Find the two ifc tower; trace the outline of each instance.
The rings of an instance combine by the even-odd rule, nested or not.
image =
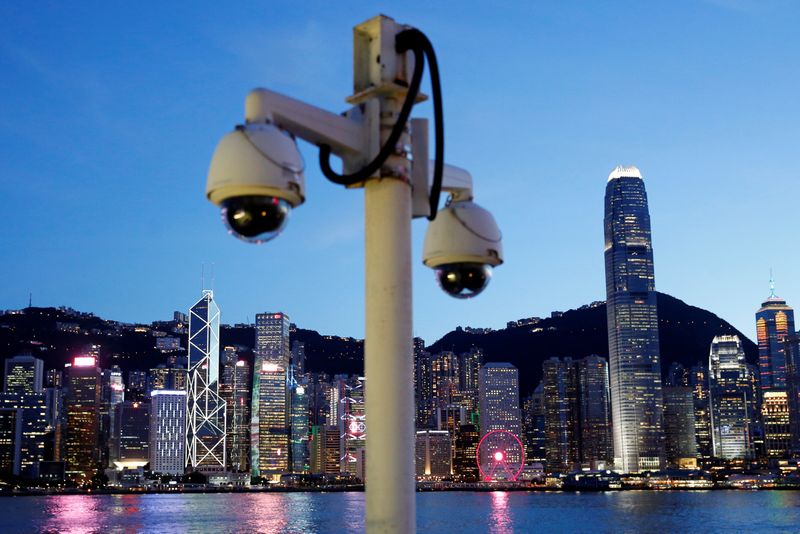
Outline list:
[[[657,308],[650,220],[646,191],[640,171],[635,167],[616,167],[609,176],[605,196],[605,264],[607,299],[607,319],[609,346],[609,365],[615,468],[624,472],[664,469],[666,456],[663,428],[663,408]]]

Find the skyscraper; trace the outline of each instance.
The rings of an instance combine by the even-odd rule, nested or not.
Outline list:
[[[695,433],[694,406],[694,396],[691,388],[682,386],[672,386],[663,388],[664,414],[664,429],[667,460],[672,467],[682,467],[695,468],[697,464],[697,445]]]
[[[605,197],[605,259],[611,398],[613,427],[615,468],[624,472],[631,472],[663,468],[665,461],[663,415],[657,310],[650,222],[647,197],[642,177],[637,167],[618,167],[609,174]]]
[[[272,313],[267,312],[256,314],[255,336],[255,368],[259,369],[262,361],[278,364],[284,369],[288,369],[291,357],[290,342],[290,321],[289,316],[282,312]]]
[[[149,429],[149,448],[150,470],[154,473],[172,475],[180,475],[184,474],[186,463],[186,434],[187,428],[186,421],[187,391],[157,390],[152,392]]]
[[[546,453],[547,466],[550,471],[567,472],[578,466],[580,462],[579,439],[579,408],[577,396],[577,370],[571,358],[561,359],[554,357],[543,362],[543,378],[545,413]]]
[[[66,432],[64,449],[67,475],[80,483],[89,481],[96,473],[99,466],[100,452],[99,433],[100,429],[101,373],[94,356],[80,356],[75,358],[67,373],[68,387],[65,397],[66,420]]]
[[[218,393],[219,363],[219,337],[220,311],[210,290],[204,290],[201,297],[190,309],[189,330],[187,420],[186,466],[193,470],[209,472],[225,471],[226,463],[226,410],[225,403]]]
[[[604,468],[613,458],[612,433],[608,363],[606,359],[597,355],[590,355],[577,362],[577,373],[579,413],[580,442],[580,458],[582,463],[593,468]]]
[[[134,402],[129,401],[116,404],[112,410],[112,433],[110,439],[110,458],[109,467],[113,466],[118,470],[136,468],[145,466],[149,462],[150,416],[150,403]]]
[[[249,469],[250,461],[250,387],[251,383],[250,372],[250,366],[246,360],[239,358],[235,348],[226,346],[221,383],[219,389],[220,396],[225,400],[227,413],[226,418],[227,441],[226,450],[229,468],[234,471],[244,472]]]
[[[43,385],[43,361],[30,355],[19,355],[5,360],[5,374],[4,391],[7,393],[42,393]]]
[[[770,279],[770,295],[756,313],[757,338],[759,353],[759,372],[762,397],[762,420],[766,453],[771,457],[783,457],[789,453],[791,446],[789,426],[789,400],[787,388],[787,364],[786,341],[795,331],[793,309],[787,305],[786,301],[775,295],[774,282]]]
[[[416,474],[418,478],[440,480],[452,474],[451,444],[450,432],[435,430],[422,430],[416,432]]]
[[[728,460],[750,458],[752,451],[750,425],[754,404],[750,398],[750,378],[744,350],[738,336],[724,335],[715,337],[711,343],[709,359],[709,391],[713,452],[714,457]]]
[[[770,284],[770,295],[756,313],[757,338],[759,353],[759,363],[761,386],[763,391],[784,391],[786,387],[786,357],[784,341],[795,332],[793,309],[787,305],[786,301],[775,295],[774,284],[771,279]]]
[[[517,368],[509,363],[487,363],[480,369],[479,378],[480,434],[484,436],[494,430],[504,430],[513,434],[517,437],[521,437],[521,414],[519,402],[519,376]],[[519,462],[523,459],[511,455],[515,454],[515,451],[509,451],[509,462]],[[489,459],[485,457],[480,457],[481,464],[487,464]]]
[[[251,422],[251,470],[253,477],[268,477],[289,471],[290,432],[287,408],[288,404],[287,369],[274,362],[263,360],[260,366],[254,374],[253,407]]]

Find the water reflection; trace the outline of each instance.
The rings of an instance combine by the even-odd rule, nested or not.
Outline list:
[[[513,523],[509,506],[509,493],[502,491],[496,491],[491,493],[491,509],[489,521],[489,531],[494,534],[507,534],[513,532]]]
[[[60,495],[44,497],[43,513],[46,518],[43,527],[43,531],[73,534],[83,534],[97,531],[98,527],[102,522],[104,510],[100,506],[101,502],[98,497],[87,495]]]

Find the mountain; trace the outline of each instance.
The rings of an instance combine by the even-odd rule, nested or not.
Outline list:
[[[522,394],[531,393],[541,378],[542,362],[553,356],[579,358],[592,354],[608,357],[608,346],[605,302],[573,309],[530,325],[513,327],[482,333],[459,329],[449,333],[428,348],[433,353],[448,350],[458,353],[465,352],[471,347],[483,347],[485,362],[509,362],[519,368]],[[757,359],[757,346],[741,332],[713,313],[687,304],[680,300],[664,293],[657,293],[657,301],[662,372],[665,375],[673,361],[688,367],[700,362],[707,364],[710,343],[715,335],[736,334],[742,339],[748,362],[755,363]]]
[[[27,308],[0,315],[0,360],[29,351],[45,361],[45,369],[60,368],[91,344],[100,345],[100,365],[105,368],[117,364],[125,371],[150,369],[166,361],[167,355],[156,349],[156,339],[165,335],[180,337],[183,348],[187,346],[186,333],[173,333],[177,323],[173,321],[154,322],[148,325],[134,325],[105,320],[91,314],[62,308]],[[541,379],[541,362],[552,356],[580,358],[590,354],[608,355],[605,303],[594,303],[577,309],[555,314],[549,318],[492,331],[457,328],[427,348],[433,353],[448,350],[460,353],[474,346],[483,348],[486,361],[504,361],[512,363],[520,370],[521,388],[523,395],[532,391]],[[688,366],[707,360],[710,341],[715,335],[736,334],[742,339],[750,363],[756,362],[757,347],[739,331],[713,313],[687,304],[666,294],[658,293],[662,369],[665,373],[674,361]],[[305,343],[306,369],[313,372],[363,374],[363,340],[321,334],[315,331],[293,327],[291,340]],[[253,327],[248,325],[223,325],[220,331],[221,346],[236,345],[243,357],[252,361],[252,350],[255,336]]]

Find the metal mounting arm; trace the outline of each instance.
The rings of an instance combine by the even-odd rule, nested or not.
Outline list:
[[[262,88],[256,88],[247,95],[245,106],[245,118],[247,123],[269,122],[315,145],[328,144],[334,154],[344,157],[356,157],[366,152],[368,134],[364,123],[360,118],[359,109],[355,108],[345,117],[278,93]]]

